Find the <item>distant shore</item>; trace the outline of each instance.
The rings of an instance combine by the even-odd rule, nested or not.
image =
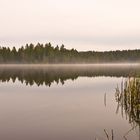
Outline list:
[[[0,64],[105,64],[109,63],[113,64],[122,63],[140,63],[140,49],[129,50],[125,50],[119,51],[121,50],[111,51],[101,51],[103,52],[97,51],[78,51],[75,49],[74,48],[70,49],[64,48],[66,47],[62,44],[61,46],[52,46],[51,43],[41,44],[39,43],[35,45],[33,44],[26,44],[23,48],[23,46],[17,50],[14,46],[11,50],[9,47],[0,47]]]

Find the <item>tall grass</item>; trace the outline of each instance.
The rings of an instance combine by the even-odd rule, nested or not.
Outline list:
[[[127,136],[130,132],[138,127],[139,129],[139,140],[140,140],[140,78],[136,78],[132,77],[134,78],[129,78],[124,81],[122,81],[121,86],[117,86],[115,94],[115,98],[118,104],[116,112],[117,113],[118,113],[120,108],[122,117],[124,117],[128,120],[132,127],[132,128],[125,133],[123,137],[122,135],[122,139],[127,140]],[[113,130],[111,130],[111,135],[104,129],[105,136],[107,140],[114,140],[115,138]],[[106,93],[104,96],[104,101],[106,106]],[[96,140],[96,138],[94,139]]]
[[[118,112],[121,107],[121,111],[122,117],[126,117],[126,119],[128,119],[130,124],[132,125],[132,129],[127,132],[124,136],[125,139],[126,137],[130,131],[137,127],[139,127],[139,138],[140,136],[140,78],[128,78],[126,81],[121,83],[121,87],[120,88],[118,87],[117,86],[115,96],[117,103],[118,101],[118,104],[116,112],[118,113]]]

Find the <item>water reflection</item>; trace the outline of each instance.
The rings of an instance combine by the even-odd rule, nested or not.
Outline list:
[[[74,80],[78,78],[79,77],[92,77],[101,76],[120,77],[125,77],[130,76],[139,75],[140,68],[139,65],[6,65],[8,66],[1,65],[0,68],[0,81],[3,82],[7,82],[11,80],[15,83],[16,79],[22,83],[25,83],[26,85],[30,85],[30,86],[35,84],[39,86],[43,85],[44,84],[47,86],[51,86],[51,84],[55,82],[58,84],[58,83],[65,84],[65,81],[69,79]]]
[[[125,139],[127,136],[132,130],[137,129],[138,129],[138,134],[140,140],[140,78],[129,78],[128,80],[121,84],[121,88],[120,90],[117,86],[116,91],[116,100],[118,103],[117,111],[116,111],[118,114],[119,110],[120,107],[122,116],[123,117],[125,116],[128,121],[129,119],[129,123],[132,125],[132,129],[129,130],[124,136]]]

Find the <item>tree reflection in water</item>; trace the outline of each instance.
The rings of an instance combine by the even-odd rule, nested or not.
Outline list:
[[[0,68],[0,81],[3,82],[7,82],[11,80],[14,82],[17,80],[21,82],[31,86],[35,84],[38,86],[44,85],[45,84],[47,86],[51,86],[52,83],[56,82],[57,84],[60,83],[65,84],[65,81],[70,79],[73,80],[77,79],[79,77],[92,77],[101,76],[120,77],[126,77],[130,75],[132,76],[140,72],[140,66],[138,65],[132,65],[134,66],[128,65],[107,65],[103,64],[105,65],[1,65]]]
[[[117,111],[116,109],[117,114],[119,112],[119,108],[121,108],[121,113],[123,118],[125,116],[128,121],[129,119],[129,123],[132,125],[132,129],[127,132],[124,136],[125,139],[129,133],[133,130],[138,128],[139,130],[139,140],[140,138],[140,78],[128,78],[126,81],[121,83],[121,88],[120,90],[117,86],[115,95],[116,99],[117,103],[118,101]]]

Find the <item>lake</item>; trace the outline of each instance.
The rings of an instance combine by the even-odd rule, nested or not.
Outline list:
[[[0,139],[3,140],[95,140],[96,137],[100,140],[105,140],[106,136],[104,130],[105,129],[111,137],[111,129],[114,133],[114,139],[118,140],[122,140],[124,135],[125,135],[128,140],[140,140],[140,129],[138,124],[134,129],[129,117],[124,113],[126,112],[119,107],[117,111],[118,104],[115,99],[116,86],[121,87],[121,83],[131,76],[139,76],[140,72],[140,64],[106,64],[82,65],[78,65],[0,65],[0,135]]]

